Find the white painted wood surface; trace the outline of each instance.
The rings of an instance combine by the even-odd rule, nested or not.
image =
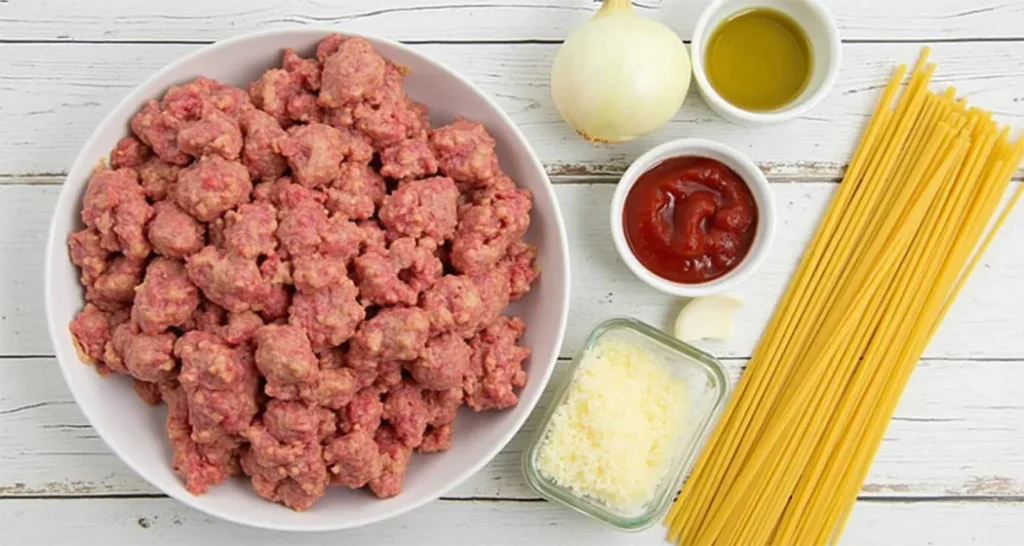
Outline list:
[[[621,546],[645,544],[667,544],[659,526],[637,534],[616,533],[604,526],[544,502],[512,502],[440,500],[391,521],[347,532],[304,534],[285,534],[224,525],[167,498],[112,499],[56,501],[51,499],[6,501],[0,524],[10,524],[15,530],[8,535],[11,544],[31,543],[40,545],[101,544],[114,546],[203,544],[221,546],[262,544],[371,546],[426,545],[449,546],[456,544],[498,546],[505,545],[560,546],[571,544]],[[992,546],[1018,546],[1021,528],[1020,518],[1024,505],[1016,501],[986,504],[958,501],[920,503],[914,502],[872,501],[860,503],[853,513],[842,546],[932,546],[938,544]]]
[[[221,0],[201,2],[180,2],[125,0],[6,0],[0,8],[0,24],[7,28],[5,39],[32,41],[213,41],[256,30],[307,25],[329,25],[389,36],[402,41],[511,41],[534,40],[558,41],[587,18],[595,7],[595,0],[391,0],[387,2],[312,0]],[[1024,27],[1018,23],[1024,16],[1024,5],[1013,0],[896,0],[824,0],[845,40],[953,40],[1024,38]],[[688,40],[706,0],[644,0],[635,2],[638,12],[662,21]]]
[[[130,89],[160,67],[208,42],[255,30],[305,25],[327,25],[405,40],[471,78],[499,101],[524,131],[553,176],[571,241],[575,290],[563,356],[570,356],[591,323],[611,314],[628,314],[662,326],[678,305],[636,281],[612,252],[605,219],[615,175],[648,146],[669,138],[697,135],[721,140],[747,152],[770,174],[783,217],[775,247],[760,275],[739,290],[746,300],[733,342],[705,347],[726,358],[733,376],[738,375],[849,157],[881,85],[895,62],[913,62],[924,43],[933,44],[938,85],[951,85],[1004,120],[1024,127],[1024,0],[826,0],[845,40],[843,70],[833,94],[809,115],[786,125],[754,129],[728,125],[709,112],[694,94],[669,126],[641,141],[616,147],[591,146],[578,140],[557,117],[548,98],[547,69],[561,39],[595,9],[591,0],[387,0],[207,0],[199,3],[144,0],[0,0],[0,544],[281,544],[641,544],[664,543],[660,528],[637,535],[618,534],[537,499],[519,475],[520,436],[483,471],[443,499],[388,523],[350,532],[289,536],[247,529],[213,520],[159,494],[114,457],[84,419],[61,380],[45,329],[41,289],[42,247],[63,172],[94,125]],[[1024,330],[1024,213],[1017,211],[991,249],[913,375],[841,544],[848,545],[1021,544],[1024,532]],[[705,0],[645,0],[637,9],[670,25],[686,39]]]

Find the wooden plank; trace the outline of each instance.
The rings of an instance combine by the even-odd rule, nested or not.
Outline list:
[[[903,497],[956,495],[990,497],[1024,496],[1024,461],[1019,454],[1024,441],[1024,406],[1020,402],[1018,387],[1024,380],[1024,361],[994,361],[927,360],[918,365],[864,488],[864,494]],[[90,427],[64,385],[56,361],[51,358],[0,359],[0,432],[5,440],[0,447],[0,497],[150,494],[159,493],[117,459]],[[557,385],[566,379],[566,362],[561,363],[538,408],[516,438],[487,467],[451,493],[449,498],[536,498],[521,478],[521,455]],[[727,360],[734,383],[745,360]],[[139,402],[139,411],[152,411]]]
[[[139,499],[11,500],[1,501],[0,519],[6,540],[13,544],[65,544],[71,535],[79,543],[171,545],[197,541],[221,545],[288,544],[297,546],[320,544],[428,545],[481,544],[496,546],[508,544],[557,545],[562,544],[665,545],[665,528],[658,525],[638,534],[620,533],[561,507],[542,502],[437,501],[389,521],[362,528],[330,533],[281,533],[242,527],[208,517],[168,498]],[[860,501],[856,507],[840,545],[845,546],[896,544],[903,546],[931,546],[975,544],[990,546],[1016,544],[1024,532],[1023,503],[937,502],[910,503]]]
[[[37,354],[53,354],[46,327],[42,278],[45,244],[50,216],[61,186],[0,186],[0,355]]]
[[[590,16],[596,8],[594,0],[494,0],[468,3],[419,0],[394,0],[383,6],[371,0],[350,1],[341,3],[310,0],[223,0],[216,2],[189,2],[171,5],[164,2],[128,0],[66,2],[57,10],[51,3],[13,0],[0,6],[0,29],[7,40],[101,40],[136,41],[185,40],[211,41],[268,28],[286,28],[307,25],[329,26],[388,36],[400,40],[560,40]],[[957,0],[887,2],[883,0],[827,0],[827,6],[835,18],[844,40],[1021,38],[1024,34],[1019,23],[1024,7],[1020,3],[983,0],[967,3]],[[637,3],[638,12],[663,22],[689,40],[694,23],[709,0],[691,1],[652,0]]]
[[[569,323],[562,354],[570,357],[597,321],[613,315],[629,315],[659,326],[667,326],[683,301],[660,294],[635,278],[618,257],[611,242],[608,224],[608,209],[614,187],[606,184],[561,184],[555,187],[570,239],[573,288]],[[52,355],[46,327],[42,296],[43,243],[59,186],[31,185],[0,185],[0,326],[0,355]],[[1024,358],[1024,339],[1020,335],[1020,311],[1024,306],[1024,256],[1018,250],[1020,240],[1024,240],[1024,213],[1018,211],[1008,222],[965,289],[925,355],[933,357],[977,358]],[[780,212],[776,241],[760,271],[736,291],[748,303],[738,312],[735,338],[730,343],[706,345],[712,353],[725,357],[749,357],[818,222],[835,184],[822,183],[774,184],[775,198]]]
[[[725,123],[705,106],[694,89],[673,121],[649,136],[617,147],[592,145],[577,137],[558,116],[548,92],[549,68],[558,45],[529,43],[478,45],[419,45],[415,47],[455,68],[489,93],[516,121],[552,175],[618,174],[641,152],[670,138],[703,137],[722,141],[747,153],[775,180],[839,178],[883,85],[898,62],[914,63],[922,44],[855,43],[843,45],[844,66],[835,88],[823,103],[806,116],[786,124],[754,128]],[[200,46],[187,44],[7,44],[0,44],[0,86],[4,91],[4,130],[0,135],[0,175],[62,173],[71,164],[80,146],[106,113],[133,87],[160,68]],[[994,111],[1001,121],[1024,127],[1024,42],[935,43],[933,59],[939,63],[935,86],[953,85],[973,102]]]

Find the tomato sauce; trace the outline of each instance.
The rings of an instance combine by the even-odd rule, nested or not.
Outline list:
[[[740,263],[750,249],[755,235],[758,211],[749,187],[733,170],[716,160],[700,157],[676,157],[665,161],[640,176],[628,193],[625,201],[624,230],[631,251],[648,270],[670,281],[693,284],[709,281],[728,273]]]

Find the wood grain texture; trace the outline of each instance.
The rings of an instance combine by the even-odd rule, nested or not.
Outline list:
[[[383,4],[369,0],[334,2],[323,0],[222,0],[215,2],[146,3],[135,0],[110,0],[102,2],[21,0],[10,0],[0,4],[0,35],[9,40],[213,41],[257,30],[313,25],[328,26],[386,36],[397,40],[496,41],[519,40],[561,40],[596,10],[595,0],[487,0],[467,2],[448,0],[393,0]],[[1024,5],[1013,1],[979,0],[967,3],[960,0],[911,1],[861,0],[826,0],[826,5],[835,18],[842,37],[847,40],[887,40],[1023,38],[1024,30],[1019,22],[1024,15]],[[658,19],[689,40],[695,21],[709,0],[645,0],[634,3],[641,14]]]
[[[611,242],[607,216],[614,187],[606,184],[560,184],[555,187],[569,237],[573,289],[568,327],[561,355],[572,355],[590,328],[601,319],[615,314],[632,316],[661,327],[669,325],[682,301],[659,293],[636,278],[618,257]],[[1017,250],[1024,237],[1024,211],[1016,211],[995,241],[926,352],[926,356],[949,358],[1024,358],[1024,337],[1020,336],[1021,314],[1024,304],[1024,255]],[[49,185],[0,185],[0,355],[52,355],[42,303],[43,246],[51,212],[61,186]],[[707,345],[710,351],[724,357],[749,357],[811,236],[836,185],[827,183],[774,184],[773,188],[780,219],[772,249],[758,273],[735,291],[748,303],[737,314],[734,339],[727,344]]]
[[[0,186],[0,355],[37,354],[52,354],[45,317],[42,275],[44,267],[45,244],[49,221],[60,186]]]
[[[809,115],[787,124],[758,130],[729,125],[708,110],[694,93],[670,125],[640,141],[614,147],[590,146],[571,133],[552,108],[547,73],[560,41],[595,11],[593,0],[345,0],[215,0],[176,2],[129,0],[0,0],[0,307],[0,544],[461,544],[665,544],[661,527],[638,535],[617,533],[536,498],[520,477],[519,458],[535,417],[493,462],[447,497],[387,523],[342,533],[288,535],[239,527],[210,518],[162,496],[115,457],[86,421],[64,385],[50,347],[42,308],[43,245],[62,175],[91,131],[122,96],[163,66],[209,42],[258,30],[314,25],[375,34],[409,42],[476,82],[515,119],[554,178],[572,246],[573,302],[563,355],[572,355],[590,325],[611,314],[631,315],[662,327],[681,304],[647,288],[632,276],[612,251],[606,222],[612,182],[639,153],[669,138],[696,136],[718,139],[749,154],[770,176],[782,215],[775,247],[760,273],[739,291],[748,303],[740,313],[733,342],[704,346],[722,357],[736,380],[846,164],[883,82],[897,62],[913,62],[923,44],[935,42],[933,57],[939,64],[936,87],[948,84],[1018,128],[1024,126],[1024,2],[1017,0],[825,0],[844,38],[844,65],[833,93]],[[1017,212],[987,255],[913,375],[865,486],[842,545],[1019,545],[1024,532],[1024,416],[1019,387],[1024,381],[1024,254],[1024,213]],[[663,21],[688,40],[697,15],[709,0],[639,0],[639,13]],[[564,380],[564,362],[553,381]]]
[[[901,497],[1024,497],[1024,440],[1024,404],[1020,403],[1017,386],[1024,383],[1024,360],[1001,361],[924,360],[919,364],[890,426],[863,491],[865,495]],[[0,497],[120,495],[160,493],[122,464],[90,427],[65,386],[56,361],[52,358],[0,359],[0,427],[4,440],[0,448]],[[537,497],[526,485],[521,474],[521,456],[556,387],[567,379],[567,362],[561,362],[537,409],[511,443],[483,470],[446,496],[451,499],[489,498],[528,499]],[[746,361],[733,359],[725,361],[734,384]],[[156,411],[139,402],[138,411]],[[453,441],[460,441],[457,421]]]
[[[702,137],[719,140],[750,155],[774,181],[840,177],[883,86],[898,63],[914,63],[923,44],[916,43],[856,43],[843,45],[843,71],[829,96],[810,113],[794,121],[758,130],[726,123],[706,107],[693,86],[682,109],[669,124],[642,139],[616,146],[591,145],[576,136],[557,114],[548,91],[549,68],[558,45],[523,43],[476,45],[416,45],[417,49],[447,64],[479,85],[514,119],[551,175],[614,175],[622,172],[634,158],[653,146],[671,138]],[[0,175],[31,175],[64,173],[93,129],[125,94],[160,68],[201,46],[189,44],[0,44],[0,87],[3,91],[3,130],[0,134]],[[973,103],[995,112],[998,120],[1024,128],[1024,41],[1014,42],[959,42],[935,44],[932,59],[939,63],[934,87],[953,85]]]
[[[215,544],[219,546],[267,544],[311,545],[340,544],[356,546],[484,544],[491,546],[522,544],[542,546],[572,544],[635,545],[664,545],[665,529],[659,525],[638,534],[617,533],[593,521],[546,502],[481,502],[437,501],[387,522],[349,531],[310,534],[302,533],[285,534],[247,528],[215,520],[167,498],[145,499],[11,500],[0,502],[0,526],[7,527],[4,538],[14,544],[68,544],[68,536],[83,544],[136,545]],[[936,544],[1002,546],[1017,544],[1024,533],[1024,505],[1019,502],[993,503],[957,502],[931,503],[861,502],[856,506],[840,546],[877,546],[882,545],[923,546]]]

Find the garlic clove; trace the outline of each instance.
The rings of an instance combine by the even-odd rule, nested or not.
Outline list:
[[[685,305],[678,315],[675,323],[674,332],[675,337],[685,342],[690,342],[703,339],[729,340],[732,335],[732,314],[744,304],[740,297],[722,294],[695,298]]]

